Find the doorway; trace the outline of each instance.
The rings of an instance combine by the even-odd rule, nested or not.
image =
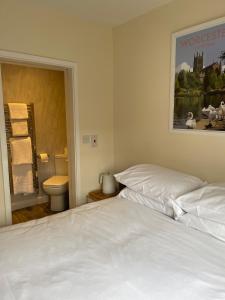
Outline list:
[[[74,63],[57,60],[29,55],[24,54],[0,51],[0,62],[2,67],[16,65],[18,69],[23,70],[29,68],[35,72],[35,70],[42,70],[46,73],[51,72],[57,74],[63,73],[65,88],[65,104],[67,135],[67,144],[64,148],[64,152],[58,151],[57,155],[62,158],[62,155],[68,155],[69,165],[68,163],[69,186],[69,208],[72,208],[76,206],[76,201],[79,197],[79,144],[78,111],[76,85],[77,77],[76,64]],[[9,160],[9,152],[7,147],[6,122],[6,116],[4,113],[4,97],[2,89],[3,87],[2,82],[3,78],[0,77],[0,101],[1,115],[0,126],[1,148],[1,155],[0,166],[2,170],[2,194],[4,195],[4,199],[0,203],[0,207],[5,213],[0,221],[1,225],[12,224],[12,215],[11,217],[12,205],[10,192],[12,185],[10,175],[9,164],[5,163]],[[41,153],[36,153],[38,158],[40,158],[40,154],[48,156],[47,150],[45,154],[44,148],[42,148]],[[41,180],[37,183],[39,184],[38,188],[39,196],[42,187],[40,187]],[[48,123],[43,121],[43,127]],[[50,144],[54,144],[53,140]]]

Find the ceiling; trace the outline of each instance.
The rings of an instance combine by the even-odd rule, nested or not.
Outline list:
[[[42,0],[38,2],[44,1],[45,5],[49,5],[64,11],[65,12],[76,15],[87,20],[94,21],[101,23],[105,23],[112,26],[116,26],[126,22],[129,20],[144,14],[152,9],[165,4],[173,0]]]

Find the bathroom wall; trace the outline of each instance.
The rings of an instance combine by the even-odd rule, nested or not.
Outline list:
[[[34,103],[35,120],[37,153],[47,152],[50,156],[49,163],[41,163],[38,161],[39,172],[38,172],[40,182],[51,176],[55,173],[54,162],[54,154],[64,153],[64,148],[67,144],[66,137],[66,123],[65,104],[64,73],[61,71],[49,70],[10,64],[2,64],[3,93],[4,103],[13,102]]]

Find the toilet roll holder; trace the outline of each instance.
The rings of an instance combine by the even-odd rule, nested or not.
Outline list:
[[[50,155],[47,153],[39,153],[41,154],[37,154],[37,158],[42,162],[48,162]]]

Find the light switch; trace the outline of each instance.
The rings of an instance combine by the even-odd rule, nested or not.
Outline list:
[[[83,144],[90,144],[91,142],[91,136],[89,135],[84,135],[83,134],[82,139]]]

